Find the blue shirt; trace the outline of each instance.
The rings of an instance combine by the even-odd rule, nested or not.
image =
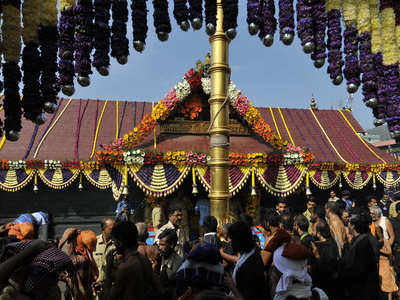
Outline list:
[[[349,211],[352,207],[353,201],[349,199],[350,200],[346,200],[342,198],[342,202],[343,200],[346,204],[346,208],[345,206],[346,211]]]
[[[117,203],[117,207],[115,212],[116,214],[116,218],[119,219],[123,220],[127,220],[127,214],[129,215],[134,213],[134,208],[132,204],[129,200],[124,200],[126,199],[122,200]],[[123,214],[123,213],[125,209],[126,214]]]

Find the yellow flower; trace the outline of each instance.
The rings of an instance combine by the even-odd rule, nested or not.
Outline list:
[[[326,11],[329,12],[331,10],[335,10],[333,9],[340,10],[340,0],[326,0]]]
[[[376,54],[380,52],[382,47],[381,40],[381,25],[379,13],[379,0],[369,0],[369,4],[371,21],[371,44],[372,42],[371,50],[373,54]]]
[[[386,8],[381,11],[382,28],[383,50],[382,52],[383,56],[383,65],[390,65],[394,64],[398,62],[398,53],[396,48],[397,44],[396,45],[395,30],[395,14],[393,8]]]
[[[357,17],[357,25],[359,34],[365,33],[371,31],[371,19],[369,5],[369,0],[359,0],[359,11]]]
[[[356,1],[354,0],[343,0],[342,4],[343,12],[343,19],[346,25],[347,26],[351,26],[356,24],[357,20],[357,8]]]

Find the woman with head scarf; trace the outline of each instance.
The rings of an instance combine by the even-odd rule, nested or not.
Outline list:
[[[67,285],[66,299],[83,300],[88,300],[93,299],[93,290],[92,286],[94,282],[96,282],[98,275],[98,270],[95,262],[93,258],[93,253],[96,249],[97,239],[95,234],[92,230],[81,231],[74,228],[68,228],[64,233],[58,246],[71,257],[75,270],[72,276],[70,276],[66,279]]]
[[[34,237],[34,228],[32,224],[28,222],[23,222],[25,223],[11,223],[7,224],[6,228],[8,229],[8,236],[13,236],[19,240],[22,241],[32,240]]]

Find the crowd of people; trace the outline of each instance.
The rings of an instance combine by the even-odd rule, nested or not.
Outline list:
[[[370,195],[363,201],[352,201],[349,191],[343,191],[340,198],[332,191],[329,199],[324,200],[307,197],[307,209],[302,214],[294,213],[288,204],[282,199],[266,213],[261,225],[257,226],[265,240],[264,244],[253,232],[254,225],[252,216],[242,214],[236,222],[220,226],[214,216],[206,216],[202,221],[201,234],[189,235],[182,224],[184,213],[181,207],[172,204],[168,209],[167,224],[157,224],[154,245],[147,244],[149,226],[145,223],[133,223],[127,218],[106,218],[101,221],[101,234],[96,236],[93,231],[76,228],[67,228],[59,240],[52,241],[41,237],[41,227],[48,223],[45,213],[24,214],[12,222],[0,227],[0,300],[20,299],[112,300],[144,299],[181,300],[189,299],[274,300],[312,299],[355,300],[381,300],[398,298],[398,280],[400,273],[400,203],[394,203],[386,194],[382,200]],[[127,210],[121,207],[121,213]]]

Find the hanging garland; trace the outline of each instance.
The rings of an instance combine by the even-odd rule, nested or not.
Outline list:
[[[224,18],[223,21],[223,29],[228,38],[232,40],[233,39],[235,38],[237,34],[236,29],[238,25],[237,23],[238,11],[238,0],[222,0]]]
[[[153,0],[154,13],[153,14],[154,21],[154,25],[159,40],[165,42],[163,41],[167,41],[169,37],[169,33],[171,32],[171,27],[170,20],[168,12],[168,1],[166,0]]]
[[[315,47],[314,36],[312,12],[313,7],[311,3],[307,0],[298,0],[296,7],[297,13],[297,27],[298,35],[300,39],[303,50],[306,54],[310,54],[314,51]]]
[[[78,78],[78,82],[81,86],[85,87],[90,85],[90,80],[89,75],[92,74],[91,67],[91,59],[90,55],[93,47],[92,43],[93,39],[93,7],[92,0],[77,0],[76,6],[74,8],[74,12],[76,20],[75,43],[74,42],[75,54],[75,73],[77,73]]]
[[[109,74],[110,59],[109,55],[110,49],[110,25],[109,27],[110,15],[111,1],[107,0],[94,0],[94,37],[93,44],[95,51],[93,57],[93,61],[92,65],[96,68],[100,75],[104,76],[108,76]]]
[[[314,62],[314,66],[317,68],[321,68],[325,63],[326,56],[326,52],[325,33],[327,25],[327,17],[325,5],[325,0],[314,0],[312,7],[312,13],[314,29],[314,36],[315,48],[311,56],[311,57]]]
[[[205,15],[206,29],[206,33],[210,36],[214,34],[216,30],[216,18],[217,10],[216,1],[212,0],[205,0]]]
[[[293,0],[279,0],[279,16],[280,36],[280,40],[286,45],[291,45],[293,41],[294,37],[294,30],[295,26],[294,21],[294,15]]]
[[[342,57],[341,47],[342,43],[341,26],[340,20],[341,16],[340,5],[340,0],[326,0],[326,6],[328,22],[327,25],[328,29],[327,33],[328,37],[327,43],[328,53],[328,64],[327,73],[329,74],[333,84],[338,85],[342,84],[343,78],[342,71],[342,67],[344,63]]]
[[[189,4],[189,18],[191,22],[192,26],[194,30],[199,30],[202,26],[203,19],[202,12],[202,1],[204,0],[188,0]],[[221,0],[223,1],[225,0]]]
[[[146,44],[145,40],[146,40],[148,28],[147,23],[147,15],[146,0],[133,0],[131,6],[132,15],[133,33],[133,41],[134,47],[136,51],[141,52],[144,50]]]
[[[187,0],[174,0],[174,7],[173,14],[175,19],[177,23],[183,31],[187,31],[190,27],[190,25],[188,21],[189,11],[187,5]]]
[[[74,0],[60,0],[60,14],[59,31],[60,35],[59,68],[59,83],[61,87],[63,93],[68,96],[72,96],[75,92],[74,83],[74,76],[75,72],[74,67],[74,46],[75,22],[73,6],[75,2]]]
[[[11,141],[15,141],[19,139],[19,133],[22,127],[21,122],[22,111],[19,90],[19,83],[21,80],[21,73],[18,64],[20,60],[21,48],[21,32],[22,30],[20,20],[21,16],[20,12],[21,4],[20,0],[3,1],[3,22],[2,26],[3,42],[4,56],[5,62],[3,66],[4,84],[4,100],[5,122],[4,128],[6,133],[6,138]]]
[[[268,47],[272,46],[272,45],[274,41],[274,36],[276,29],[277,25],[277,21],[275,17],[275,5],[274,0],[263,0],[263,4],[261,10],[261,19],[260,17],[261,22],[259,36],[265,46]]]
[[[22,9],[22,14],[23,28],[22,35],[25,46],[22,53],[22,69],[24,73],[23,80],[24,85],[22,91],[23,95],[22,102],[22,106],[24,110],[24,115],[26,119],[30,120],[39,125],[42,125],[45,121],[45,116],[43,112],[43,103],[40,92],[40,57],[38,41],[38,33],[37,35],[40,20],[40,16],[37,15],[36,9],[41,6],[41,0],[27,0],[23,2]]]
[[[38,36],[41,54],[40,58],[41,62],[41,68],[40,89],[42,96],[42,100],[45,112],[52,114],[57,110],[57,96],[59,91],[59,87],[57,81],[57,60],[59,36],[57,25],[58,25],[58,19],[57,0],[43,0],[42,10],[40,16],[40,23],[38,32]]]
[[[111,32],[112,32],[111,41],[111,56],[117,59],[118,63],[122,65],[126,64],[128,60],[129,52],[129,41],[126,36],[127,34],[128,9],[128,4],[126,0],[111,0],[112,6],[112,16],[113,20]]]

